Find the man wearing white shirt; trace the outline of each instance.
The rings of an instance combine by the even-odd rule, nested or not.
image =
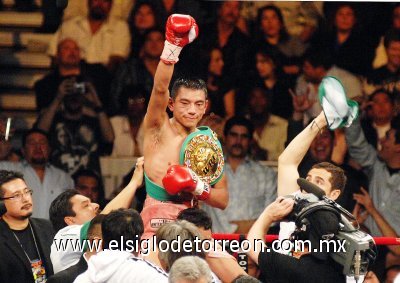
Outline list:
[[[51,202],[60,194],[66,190],[74,188],[74,183],[71,177],[65,172],[57,168],[49,163],[50,148],[47,134],[39,129],[30,129],[23,137],[23,150],[24,159],[20,162],[8,162],[6,161],[0,162],[0,169],[16,171],[22,173],[29,188],[33,190],[33,194],[32,197],[35,204],[33,211],[33,217],[49,219],[49,210]]]
[[[51,41],[48,52],[50,56],[55,56],[58,42],[63,39],[70,38],[78,42],[82,54],[82,58],[89,64],[95,64],[100,63],[112,69],[119,63],[128,56],[130,49],[130,35],[128,26],[126,22],[108,16],[112,6],[112,0],[88,0],[89,12],[87,17],[75,17],[63,23]]]

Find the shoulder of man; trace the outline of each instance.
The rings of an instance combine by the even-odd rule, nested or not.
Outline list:
[[[50,221],[46,219],[32,217],[30,218],[30,222],[34,227],[39,229],[44,231],[42,232],[50,233],[54,235],[55,235],[55,232],[53,227]]]

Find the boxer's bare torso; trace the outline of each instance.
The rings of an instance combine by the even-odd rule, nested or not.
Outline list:
[[[184,140],[188,134],[180,133],[176,126],[174,124],[174,120],[166,118],[164,124],[158,129],[148,129],[145,123],[144,151],[145,161],[145,171],[150,180],[162,187],[162,179],[165,175],[169,166],[176,164],[179,164],[179,153]]]

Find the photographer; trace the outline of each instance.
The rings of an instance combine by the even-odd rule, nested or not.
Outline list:
[[[56,166],[63,169],[72,175],[80,169],[91,169],[100,174],[99,155],[104,153],[109,154],[112,148],[112,144],[114,139],[114,133],[111,124],[107,115],[93,85],[89,82],[77,83],[75,79],[71,78],[63,81],[55,98],[49,106],[42,113],[38,119],[37,124],[38,128],[48,133],[51,138],[50,143],[53,149],[51,159]]]
[[[262,240],[268,229],[273,222],[282,220],[292,212],[295,208],[295,203],[292,198],[278,197],[274,202],[267,206],[263,212],[251,228],[247,237],[253,247],[250,250],[249,255],[259,266],[262,276],[264,276],[265,282],[332,282],[345,282],[345,277],[342,273],[341,267],[329,257],[326,251],[316,253],[308,251],[308,248],[318,248],[319,241],[337,234],[339,230],[339,220],[333,212],[323,210],[318,210],[310,214],[307,218],[310,224],[303,236],[303,240],[310,240],[312,247],[309,247],[302,251],[293,254],[293,256],[286,255],[273,251],[275,250],[268,251],[266,246]],[[255,241],[257,241],[257,245],[255,247]]]
[[[105,67],[100,64],[93,64],[89,65],[81,60],[81,51],[77,42],[69,38],[61,40],[58,44],[54,70],[36,82],[34,86],[36,98],[37,111],[41,111],[49,106],[56,96],[58,92],[63,91],[69,83],[64,81],[67,79],[74,79],[78,81],[90,81],[94,85],[98,95],[104,105],[108,100],[108,96],[111,80],[111,76]]]

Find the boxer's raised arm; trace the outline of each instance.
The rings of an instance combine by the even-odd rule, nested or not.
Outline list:
[[[165,42],[163,51],[160,58],[161,60],[158,66],[155,74],[154,83],[145,119],[145,128],[159,128],[168,117],[165,111],[169,100],[169,89],[168,89],[174,70],[174,64],[178,62],[180,53],[183,47],[194,40],[198,34],[198,28],[194,19],[190,15],[173,14],[168,19],[166,25]]]

